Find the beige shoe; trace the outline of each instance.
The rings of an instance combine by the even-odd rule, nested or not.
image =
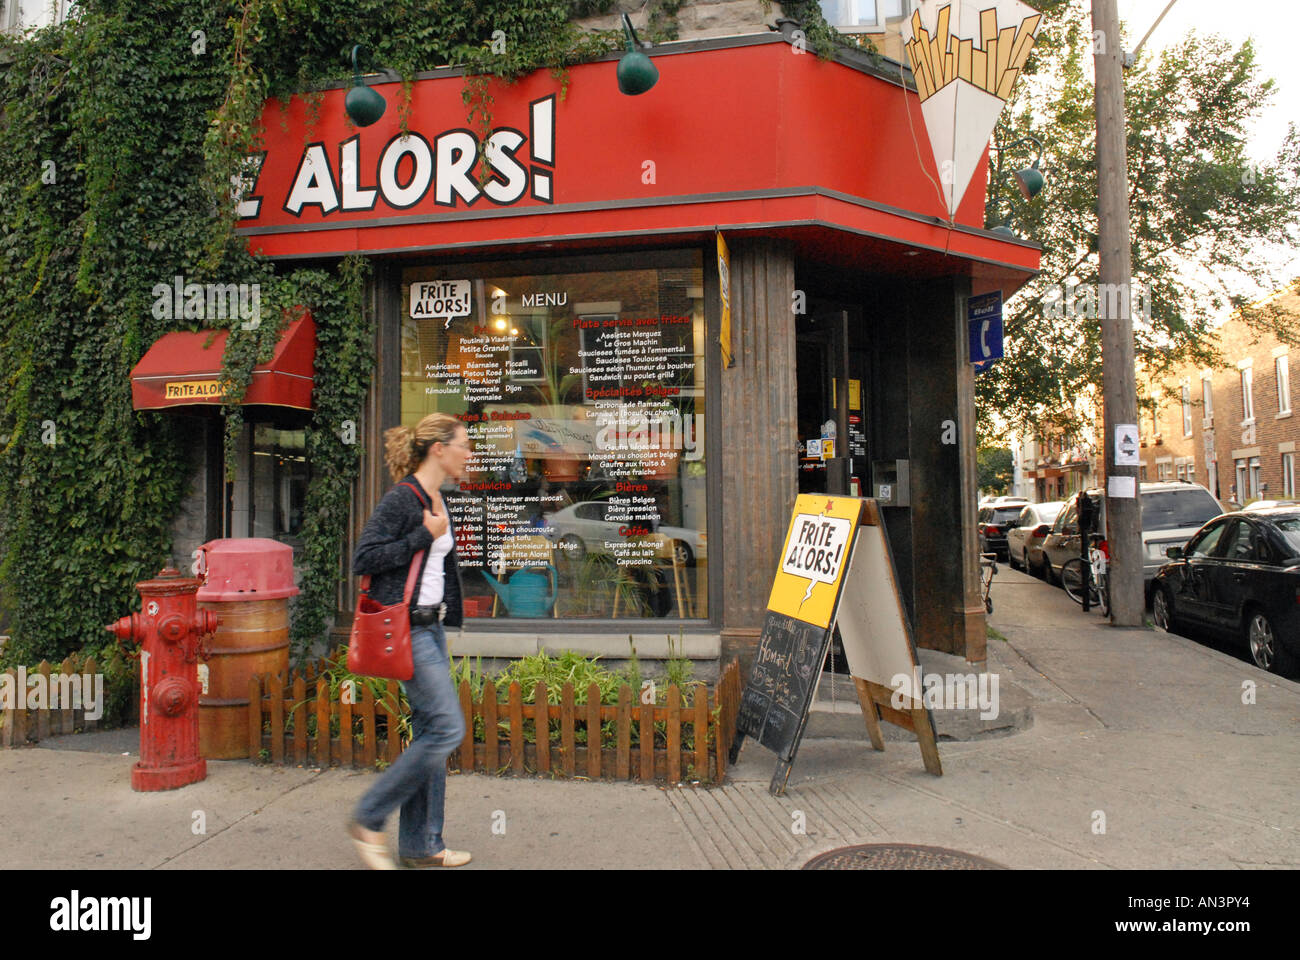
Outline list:
[[[400,861],[403,867],[411,869],[421,869],[435,867],[457,867],[469,863],[473,856],[468,852],[445,849],[438,854],[423,858],[413,858],[401,857]]]
[[[353,820],[348,827],[348,834],[352,839],[359,855],[366,867],[373,870],[395,870],[396,866],[387,848],[386,839],[383,833],[367,829]]]

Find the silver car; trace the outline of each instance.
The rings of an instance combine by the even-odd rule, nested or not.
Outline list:
[[[655,533],[671,541],[674,558],[683,567],[707,560],[707,536],[703,531],[661,524],[656,521],[630,521],[620,514],[617,519],[611,519],[613,506],[606,500],[578,502],[544,516],[545,526],[540,532],[555,543],[565,558],[580,562],[590,553],[607,553],[606,543],[620,541],[630,536]]]
[[[1064,500],[1037,504],[1028,504],[1022,511],[1015,525],[1010,527],[1007,532],[1009,562],[1013,569],[1017,567],[1038,576],[1043,564],[1042,544],[1056,518],[1065,505]]]
[[[1220,504],[1204,486],[1186,481],[1160,481],[1139,483],[1144,590],[1149,599],[1151,585],[1157,572],[1168,561],[1166,550],[1171,546],[1182,546],[1209,520],[1224,512]],[[1076,504],[1079,494],[1067,500],[1043,546],[1047,577],[1051,582],[1059,582],[1060,571],[1065,561],[1080,555],[1081,542]],[[1105,500],[1102,489],[1094,489],[1087,492],[1098,504],[1098,533],[1105,535]]]

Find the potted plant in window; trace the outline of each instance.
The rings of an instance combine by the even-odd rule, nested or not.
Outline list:
[[[581,396],[575,394],[575,388],[580,388],[582,379],[581,373],[560,374],[562,353],[561,335],[572,328],[572,317],[559,317],[550,324],[546,341],[541,350],[543,379],[537,388],[545,405],[542,418],[544,422],[530,427],[522,424],[517,428],[523,433],[534,458],[541,460],[542,473],[549,482],[558,483],[578,481],[583,475],[586,452],[573,451],[573,441],[563,436],[556,436],[557,429],[574,420],[569,414],[575,398],[581,403]]]

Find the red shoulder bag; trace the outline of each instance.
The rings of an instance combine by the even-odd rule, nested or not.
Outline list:
[[[411,559],[402,602],[385,607],[369,597],[370,575],[360,577],[361,593],[351,629],[347,659],[347,669],[354,674],[408,681],[414,673],[409,605],[412,593],[425,551],[421,551]],[[414,490],[423,507],[424,501],[413,484],[403,483]]]

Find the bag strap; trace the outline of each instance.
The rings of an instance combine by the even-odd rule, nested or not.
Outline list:
[[[422,550],[412,558],[404,591],[403,602],[405,606],[409,606],[416,578],[420,570],[425,552]],[[414,491],[422,507],[425,502],[418,489],[413,483],[404,482],[399,485],[408,487]],[[432,510],[432,503],[430,499],[429,509]]]
[[[407,487],[416,493],[417,498],[423,507],[425,506],[425,499],[422,495],[418,487],[411,483],[407,482],[403,482],[398,485]],[[432,502],[430,500],[427,506],[428,509],[432,510]]]
[[[409,570],[404,592],[403,600],[405,605],[409,606],[415,582],[418,574],[420,570],[425,551],[422,550],[413,557]]]

